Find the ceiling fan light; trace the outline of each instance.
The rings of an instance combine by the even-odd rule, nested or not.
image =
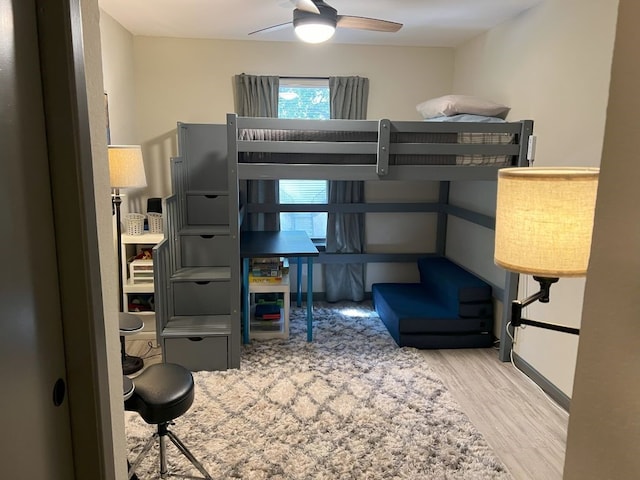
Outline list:
[[[334,8],[327,5],[322,2],[315,2],[321,14],[312,13],[294,8],[293,17],[293,25],[297,36],[303,41],[309,43],[321,43],[330,39],[334,34],[337,23],[337,12]]]
[[[304,23],[295,26],[295,33],[301,40],[307,43],[321,43],[330,39],[335,34],[335,27],[325,23]]]

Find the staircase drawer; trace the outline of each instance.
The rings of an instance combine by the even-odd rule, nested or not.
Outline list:
[[[207,370],[207,371],[220,370],[226,370],[228,367],[228,336],[217,336],[215,337],[197,337],[175,338],[166,338],[164,341],[164,349],[165,361],[169,363],[176,363],[192,371]]]
[[[199,315],[226,315],[230,314],[230,283],[226,281],[188,282],[175,282],[173,286],[174,300],[174,315],[178,316]]]
[[[180,237],[181,245],[181,264],[185,267],[214,266],[226,266],[230,265],[231,249],[232,247],[230,235],[185,235]]]
[[[229,216],[228,195],[187,195],[187,223],[190,225],[229,225]]]

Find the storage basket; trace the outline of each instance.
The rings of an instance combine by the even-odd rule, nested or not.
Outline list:
[[[160,213],[151,212],[147,214],[148,219],[149,231],[151,233],[163,233],[163,227],[162,214]]]
[[[142,214],[134,213],[130,213],[125,216],[126,231],[128,235],[142,235],[144,232],[144,220],[145,216]]]

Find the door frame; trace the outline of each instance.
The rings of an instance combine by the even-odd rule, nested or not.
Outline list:
[[[83,26],[81,0],[68,0],[57,2],[36,0],[39,43],[48,155],[49,159],[60,287],[74,464],[76,478],[109,479],[116,478],[114,455],[106,339],[94,190],[92,147],[84,59]]]

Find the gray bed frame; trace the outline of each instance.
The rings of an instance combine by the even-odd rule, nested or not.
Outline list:
[[[495,218],[449,203],[450,181],[497,181],[497,171],[506,165],[396,165],[393,160],[396,155],[448,155],[452,158],[463,155],[508,156],[512,158],[510,166],[528,167],[528,143],[533,131],[533,120],[499,123],[441,122],[374,120],[287,120],[283,119],[240,117],[234,114],[227,114],[227,141],[230,182],[238,186],[238,181],[265,179],[308,179],[376,181],[411,180],[438,181],[440,186],[439,199],[437,203],[369,203],[341,205],[269,205],[247,204],[242,207],[247,212],[272,212],[317,211],[352,213],[359,212],[430,212],[438,214],[436,252],[400,254],[365,253],[361,254],[338,254],[322,253],[317,261],[321,263],[413,262],[423,255],[446,255],[447,216],[452,215],[489,229],[495,229]],[[239,140],[243,129],[319,131],[330,138],[331,132],[373,132],[376,141],[297,141]],[[465,133],[511,134],[515,140],[509,144],[468,144],[423,142],[399,143],[392,140],[397,134],[410,133],[424,134]],[[472,272],[491,283],[494,297],[507,306],[517,297],[518,275],[506,271],[504,283],[500,285],[486,279],[482,272]],[[244,163],[244,154],[252,152],[279,154],[297,154],[295,163]],[[503,308],[499,357],[503,361],[508,361],[512,343],[507,328],[511,313],[509,307]],[[343,164],[305,162],[309,154],[339,155]],[[367,164],[347,163],[350,155],[370,155],[373,160]]]

